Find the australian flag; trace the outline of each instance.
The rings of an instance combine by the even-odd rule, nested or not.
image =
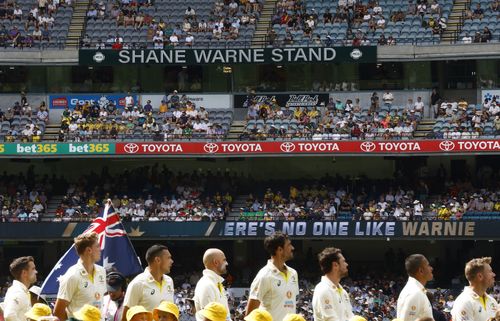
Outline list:
[[[101,216],[97,217],[83,233],[95,232],[99,236],[98,240],[101,248],[101,261],[97,263],[106,269],[114,269],[126,276],[135,275],[143,271],[138,257],[130,241],[122,223],[121,223],[119,214],[112,207],[109,199]],[[57,294],[59,286],[59,278],[72,266],[77,263],[79,258],[73,244],[71,247],[56,264],[42,285],[42,294],[49,295],[53,295]]]

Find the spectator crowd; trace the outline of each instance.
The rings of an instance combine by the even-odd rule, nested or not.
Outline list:
[[[82,105],[78,104],[72,110],[66,107],[61,116],[61,127],[58,141],[77,141],[129,139],[146,139],[158,141],[164,141],[176,139],[189,139],[193,138],[218,139],[225,137],[226,129],[219,123],[213,123],[209,117],[209,112],[202,106],[197,106],[184,95],[180,96],[175,90],[172,94],[165,96],[160,105],[154,108],[149,100],[143,105],[136,101],[130,92],[126,98],[124,107],[119,109],[115,104],[104,97],[92,104],[88,101]]]
[[[406,106],[393,106],[394,95],[387,90],[380,99],[376,91],[372,95],[369,103],[362,104],[359,98],[347,99],[343,102],[339,99],[331,98],[326,102],[317,102],[317,106],[307,107],[300,107],[280,106],[275,99],[269,98],[264,101],[257,101],[250,94],[243,107],[248,107],[247,116],[247,126],[239,138],[243,140],[257,140],[283,138],[300,138],[316,140],[365,139],[382,139],[386,140],[397,139],[411,139],[424,110],[424,105],[420,98],[414,103],[410,98]]]

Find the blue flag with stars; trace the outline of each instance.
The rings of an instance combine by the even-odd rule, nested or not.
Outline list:
[[[115,269],[126,276],[134,275],[143,272],[140,261],[129,239],[126,231],[121,223],[119,214],[112,207],[109,199],[101,216],[97,217],[83,233],[94,232],[98,234],[98,238],[101,249],[101,261],[97,263],[107,269]],[[54,267],[43,283],[41,293],[47,295],[53,295],[57,294],[59,286],[59,280],[66,272],[70,267],[77,263],[79,258],[73,244]]]

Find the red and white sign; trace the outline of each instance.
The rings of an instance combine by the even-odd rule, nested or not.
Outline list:
[[[182,155],[186,154],[195,155],[227,155],[292,154],[390,154],[412,154],[445,153],[492,152],[500,152],[500,140],[420,140],[418,141],[286,141],[280,142],[272,141],[250,142],[149,142],[127,143],[116,143],[116,154],[135,155]]]

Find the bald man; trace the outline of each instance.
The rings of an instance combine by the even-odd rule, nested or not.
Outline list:
[[[194,300],[196,311],[200,311],[211,302],[218,302],[225,306],[229,312],[228,302],[226,292],[222,283],[224,279],[221,275],[226,273],[228,264],[224,252],[216,248],[212,248],[205,251],[203,258],[203,263],[205,267],[202,278],[198,282],[195,289]],[[229,320],[229,315],[227,319]]]

